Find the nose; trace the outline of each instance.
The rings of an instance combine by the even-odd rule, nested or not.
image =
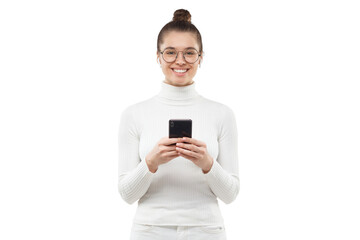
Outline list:
[[[176,60],[176,63],[183,64],[185,63],[185,59],[183,53],[183,52],[178,52]],[[180,58],[180,53],[181,53],[181,57]]]

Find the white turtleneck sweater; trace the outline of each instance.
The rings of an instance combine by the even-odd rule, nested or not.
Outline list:
[[[118,190],[121,196],[127,203],[131,204],[138,200],[138,206],[134,219],[135,223],[158,225],[192,226],[224,224],[223,218],[219,208],[217,198],[228,204],[235,200],[239,191],[238,148],[237,127],[234,113],[228,106],[205,98],[198,94],[195,88],[195,81],[190,85],[178,87],[168,84],[162,81],[160,93],[151,98],[128,106],[122,113],[119,128],[118,142],[119,150],[118,179]],[[165,164],[159,165],[158,169],[154,174],[150,171],[145,161],[145,157],[162,137],[168,136],[169,126],[169,119],[192,119],[192,138],[197,139],[206,143],[208,153],[214,160],[211,170],[206,174],[196,165],[192,161],[180,156],[173,159]]]

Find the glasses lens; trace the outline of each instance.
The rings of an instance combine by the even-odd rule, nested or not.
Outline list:
[[[188,49],[190,50],[186,50],[184,56],[185,54],[185,60],[190,63],[192,63],[196,62],[196,61],[198,58],[198,53],[197,51],[193,49]]]
[[[186,61],[190,63],[192,63],[196,62],[199,56],[198,52],[196,50],[192,49],[188,49],[183,52],[183,56],[184,56]],[[177,51],[173,49],[165,49],[163,53],[163,57],[166,62],[174,62],[176,59]]]
[[[175,51],[177,50],[171,49],[166,49],[163,53],[163,57],[165,61],[170,62],[171,62],[175,61],[177,52]]]

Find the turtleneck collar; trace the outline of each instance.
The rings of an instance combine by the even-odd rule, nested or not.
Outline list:
[[[156,97],[159,100],[164,103],[171,105],[190,105],[195,103],[198,99],[200,95],[198,93],[195,88],[196,84],[194,80],[192,84],[185,86],[176,86],[169,84],[164,81],[161,82],[161,87],[160,91]]]

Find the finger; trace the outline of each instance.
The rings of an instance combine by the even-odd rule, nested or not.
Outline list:
[[[170,151],[167,153],[166,154],[167,157],[174,157],[179,155],[177,151],[176,150],[174,151]]]
[[[166,145],[162,146],[167,150],[165,151],[170,151],[168,152],[172,151],[176,151],[176,145],[175,144],[173,145]]]
[[[197,147],[197,146],[193,144],[181,143],[177,143],[176,146],[182,148],[187,149],[191,151],[199,153],[200,151],[199,147]]]
[[[176,150],[181,154],[191,157],[196,159],[200,157],[199,154],[198,154],[195,152],[185,149],[177,147]]]
[[[172,151],[176,150],[176,144],[171,145],[167,145],[161,144],[159,145],[159,149],[167,151]]]
[[[205,147],[206,145],[205,143],[201,141],[194,138],[184,137],[180,140],[183,142],[186,142],[191,143],[199,147]]]
[[[178,152],[178,156],[180,156],[185,158],[194,162],[196,161],[196,158],[193,157],[180,152]]]
[[[166,145],[175,145],[178,141],[179,143],[179,139],[181,138],[169,138],[167,137],[163,139],[163,144]]]

